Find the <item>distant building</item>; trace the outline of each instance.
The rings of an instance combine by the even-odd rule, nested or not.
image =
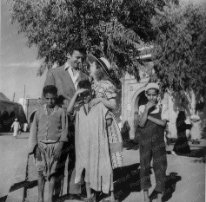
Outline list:
[[[29,124],[33,121],[34,115],[37,110],[41,105],[42,104],[41,102],[41,98],[29,98],[23,99],[25,98],[21,98],[20,97],[19,102],[23,107],[27,119]]]
[[[22,107],[19,103],[16,103],[11,101],[2,93],[0,93],[0,132],[6,132],[10,131],[11,126],[15,118],[17,118],[20,123],[21,126],[25,123],[27,122],[26,117],[24,111]]]
[[[148,47],[143,47],[139,49],[140,53],[139,60],[140,58],[143,62],[144,60],[144,65],[137,64],[139,65],[135,68],[139,69],[140,80],[138,82],[135,78],[135,77],[126,73],[123,79],[122,80],[122,91],[121,110],[122,122],[128,121],[130,128],[130,138],[134,138],[135,136],[135,117],[138,113],[138,109],[140,105],[147,103],[147,99],[144,91],[146,86],[150,79],[150,75],[155,72],[154,71],[152,59],[151,50],[154,46],[146,46]],[[169,122],[168,123],[168,137],[173,138],[177,138],[176,123],[177,114],[180,109],[174,101],[173,97],[168,93],[165,93],[162,100],[162,104],[166,105],[168,109]]]

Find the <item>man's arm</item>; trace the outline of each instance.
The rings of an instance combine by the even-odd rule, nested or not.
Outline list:
[[[70,103],[68,104],[67,113],[70,113],[68,114],[72,113],[72,112],[74,108],[74,106],[78,96],[82,93],[88,91],[87,89],[82,89],[84,88],[77,90],[71,100],[67,103]]]
[[[44,83],[44,86],[50,85],[54,85],[55,87],[55,79],[53,73],[52,69],[51,71],[50,69],[47,73],[46,79]]]
[[[110,99],[108,100],[104,98],[96,98],[92,100],[91,103],[91,107],[101,102],[103,103],[105,107],[111,110],[115,110],[116,106],[116,100],[114,99]]]

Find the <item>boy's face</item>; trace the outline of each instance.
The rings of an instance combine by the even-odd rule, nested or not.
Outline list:
[[[150,89],[146,92],[146,96],[148,100],[148,101],[152,102],[157,103],[158,99],[158,93],[156,89]]]
[[[84,103],[88,103],[91,99],[91,91],[89,90],[87,91],[86,91],[82,93],[79,95],[79,99],[81,99]],[[80,89],[79,87],[78,89]]]
[[[90,102],[91,98],[91,93],[89,92],[84,98],[84,102],[85,104]]]
[[[55,106],[57,95],[49,93],[46,93],[45,96],[45,100],[47,107],[52,108]]]

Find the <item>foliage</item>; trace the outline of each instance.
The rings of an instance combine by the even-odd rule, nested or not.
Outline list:
[[[168,4],[159,15],[156,15],[152,20],[153,28],[156,33],[156,38],[154,42],[154,51],[153,53],[156,73],[164,89],[169,89],[175,92],[181,92],[180,95],[184,91],[190,91],[192,88],[195,92],[196,96],[206,96],[205,80],[206,78],[206,62],[205,58],[206,52],[206,18],[205,9],[197,6],[191,5],[186,6],[182,5],[178,6],[173,4]]]
[[[41,67],[39,73],[41,74],[45,68],[51,68],[54,63],[56,62],[60,65],[64,63],[66,58],[67,48],[70,48],[75,42],[87,46],[88,50],[96,53],[98,56],[105,55],[111,60],[115,67],[116,73],[120,76],[126,71],[134,75],[138,78],[138,68],[131,68],[133,61],[133,57],[129,53],[132,48],[134,55],[133,56],[138,54],[138,48],[137,44],[141,45],[142,41],[150,42],[153,37],[153,32],[150,20],[155,13],[155,8],[162,8],[162,4],[163,0],[156,0],[152,1],[142,0],[86,0],[88,1],[80,0],[13,0],[12,13],[13,22],[18,22],[19,26],[19,32],[23,32],[28,40],[28,46],[36,45],[38,50],[38,58],[43,58],[44,62]]]
[[[12,9],[12,16],[13,22],[18,22],[19,26],[19,32],[23,32],[28,40],[28,46],[36,45],[38,50],[38,58],[45,59],[39,71],[40,75],[45,68],[51,68],[55,62],[61,65],[65,62],[67,53],[74,43],[83,44],[98,57],[104,55],[109,58],[113,65],[116,73],[120,78],[125,71],[135,75],[139,80],[139,72],[138,67],[140,60],[134,60],[139,53],[138,49],[146,43],[154,43],[154,52],[153,52],[156,74],[164,88],[176,91],[195,89],[196,94],[205,95],[204,83],[206,76],[205,55],[206,31],[205,14],[200,8],[191,6],[181,6],[177,0],[129,0],[90,0],[86,1],[82,0],[12,0],[13,4]]]

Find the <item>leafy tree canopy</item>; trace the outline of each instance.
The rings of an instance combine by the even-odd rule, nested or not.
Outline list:
[[[150,42],[154,37],[153,31],[150,20],[156,12],[155,8],[161,9],[164,4],[164,0],[155,0],[151,1],[143,0],[86,0],[13,0],[12,13],[13,22],[18,22],[19,26],[19,32],[24,32],[27,38],[29,46],[36,45],[38,49],[38,58],[43,58],[44,62],[41,67],[39,72],[41,75],[45,68],[50,68],[56,62],[61,65],[65,62],[68,49],[75,43],[86,45],[89,51],[94,51],[100,55],[102,54],[108,57],[116,66],[116,72],[120,76],[126,71],[132,74],[135,74],[138,79],[138,69],[132,68],[131,67],[133,56],[132,58],[129,50],[133,50],[133,55],[137,55],[138,44],[141,45],[142,41],[146,42]]]
[[[154,41],[154,49],[153,54],[156,73],[163,87],[174,91],[175,92],[181,92],[180,95],[184,91],[190,91],[192,88],[198,97],[206,96],[206,61],[205,57],[206,53],[206,8],[192,5],[181,5],[167,4],[162,11],[152,19],[153,28],[156,33],[156,38]]]
[[[74,43],[78,43],[87,46],[88,51],[94,52],[98,56],[104,55],[111,60],[116,72],[120,78],[127,71],[139,80],[138,60],[133,60],[139,53],[138,48],[146,43],[154,45],[153,56],[155,66],[156,74],[164,89],[170,89],[176,92],[194,89],[196,95],[205,96],[206,94],[205,82],[206,78],[206,61],[205,57],[206,53],[206,16],[204,8],[195,7],[191,5],[187,6],[179,5],[179,0],[86,0],[12,0],[13,4],[12,9],[12,19],[19,24],[19,32],[23,32],[28,40],[28,46],[36,45],[38,50],[38,57],[44,60],[39,72],[40,75],[47,68],[51,68],[56,61],[60,66],[65,62],[67,53]]]

